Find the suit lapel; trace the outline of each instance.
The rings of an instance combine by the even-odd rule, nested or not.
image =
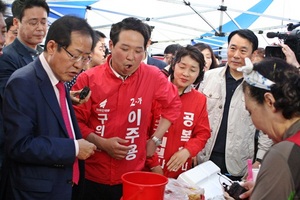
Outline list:
[[[33,60],[33,59],[28,51],[21,42],[17,39],[16,39],[12,45],[14,45],[16,50],[17,48],[18,50],[18,54],[20,54],[24,63],[26,64],[22,66],[24,66],[32,62]]]
[[[66,137],[69,137],[64,122],[61,112],[59,104],[52,85],[50,80],[41,63],[39,59],[39,58],[34,61],[34,67],[36,71],[38,79],[40,80],[39,85],[41,92],[43,95],[45,100],[56,117],[61,127],[64,131],[63,131]]]

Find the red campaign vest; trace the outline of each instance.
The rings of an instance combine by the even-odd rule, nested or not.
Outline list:
[[[300,145],[300,131],[297,132],[297,133],[290,137],[286,139],[286,140],[294,143],[298,145],[299,147]]]

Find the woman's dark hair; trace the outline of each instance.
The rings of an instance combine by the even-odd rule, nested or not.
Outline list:
[[[171,80],[175,79],[174,78],[174,69],[175,65],[181,61],[182,57],[189,56],[194,60],[198,62],[199,64],[199,74],[194,83],[192,84],[197,85],[203,80],[204,74],[204,70],[205,62],[203,54],[195,47],[191,45],[186,45],[188,46],[179,48],[175,55],[175,57],[170,64],[169,73]]]
[[[253,69],[259,73],[266,78],[276,83],[271,86],[271,91],[266,90],[255,87],[250,85],[246,82],[242,83],[244,92],[246,88],[249,88],[250,96],[254,98],[259,104],[263,104],[264,100],[264,94],[267,92],[271,92],[275,99],[274,107],[278,110],[282,111],[283,116],[287,119],[290,119],[295,116],[300,116],[300,76],[299,69],[289,64],[285,60],[278,58],[266,58],[261,61],[255,64]]]
[[[124,19],[120,22],[116,23],[112,25],[110,33],[110,38],[114,46],[115,45],[116,45],[119,40],[119,36],[121,31],[126,30],[131,30],[139,32],[144,38],[144,49],[146,49],[147,44],[150,38],[150,34],[148,25],[147,25],[140,20],[136,18],[132,17],[129,17]]]
[[[106,38],[106,35],[100,31],[96,30],[94,30],[95,43],[96,43],[102,38]]]
[[[216,58],[210,45],[203,43],[197,43],[193,45],[200,50],[201,53],[204,49],[208,49],[210,51],[211,55],[212,62],[210,68],[211,69],[217,68],[218,66],[216,59]]]

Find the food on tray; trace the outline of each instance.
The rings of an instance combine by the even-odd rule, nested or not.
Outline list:
[[[197,186],[191,186],[181,181],[171,178],[170,177],[168,183],[166,186],[164,198],[164,200],[172,200],[176,199],[185,200],[204,200],[204,189]]]

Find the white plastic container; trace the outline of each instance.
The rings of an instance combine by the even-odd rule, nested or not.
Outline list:
[[[223,197],[224,193],[222,183],[227,183],[225,184],[230,185],[232,184],[228,181],[231,179],[227,179],[219,175],[220,171],[220,168],[211,161],[207,161],[179,175],[178,179],[187,183],[190,185],[196,185],[201,188],[204,188],[204,194],[206,199],[209,199],[217,197]]]

